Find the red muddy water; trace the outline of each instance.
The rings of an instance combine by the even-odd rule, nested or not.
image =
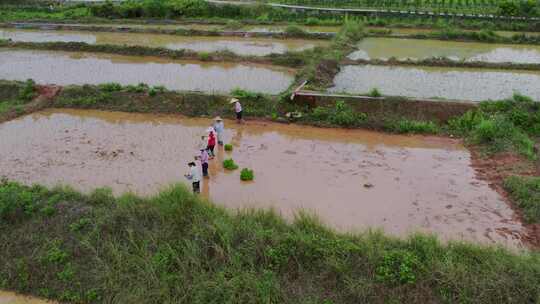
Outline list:
[[[456,140],[434,137],[392,135],[362,130],[326,129],[303,126],[256,122],[240,126],[226,120],[225,142],[234,144],[234,152],[219,151],[210,165],[211,178],[202,183],[202,192],[218,204],[233,208],[273,208],[290,219],[300,208],[316,213],[323,222],[341,231],[357,231],[370,228],[381,229],[398,237],[417,231],[433,233],[445,240],[457,239],[521,247],[525,229],[500,195],[479,179],[471,165],[471,154]],[[0,175],[29,184],[40,183],[51,186],[59,183],[68,184],[82,191],[89,191],[97,187],[110,186],[116,194],[128,191],[151,196],[170,183],[189,183],[183,176],[187,171],[186,163],[196,154],[201,135],[210,123],[210,119],[190,119],[172,115],[134,114],[112,112],[52,109],[23,117],[0,125]],[[240,170],[245,167],[253,168],[255,175],[254,182],[240,182]],[[241,168],[232,172],[222,169],[221,160],[231,157]]]

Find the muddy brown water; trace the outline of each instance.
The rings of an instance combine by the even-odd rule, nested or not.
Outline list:
[[[273,208],[288,218],[301,209],[317,214],[323,222],[341,231],[357,231],[370,228],[380,229],[397,236],[419,231],[437,234],[443,239],[458,239],[520,247],[523,227],[500,195],[476,177],[469,152],[456,140],[433,137],[391,135],[361,130],[324,129],[302,126],[253,122],[240,126],[226,120],[225,142],[234,144],[234,152],[217,151],[217,156],[210,164],[210,179],[202,181],[202,194],[229,208]],[[97,187],[110,186],[117,195],[128,190],[143,195],[154,194],[171,183],[189,183],[183,176],[187,171],[186,163],[196,154],[201,135],[210,123],[209,119],[190,119],[176,116],[93,111],[52,109],[19,118],[0,125],[0,172],[9,178],[29,184],[39,183],[51,186],[62,183],[86,192]],[[255,175],[254,182],[240,182],[240,170],[229,172],[222,168],[222,160],[232,157],[241,168],[253,168]]]
[[[343,92],[357,94],[367,93],[375,87],[384,95],[393,95],[417,98],[440,98],[473,101],[480,101],[489,99],[496,100],[510,97],[517,92],[531,97],[536,100],[540,100],[540,72],[534,71],[522,71],[482,69],[426,67],[398,67],[363,65],[356,66],[343,66],[334,79],[334,87],[330,88],[330,92]]]
[[[119,55],[25,50],[0,49],[0,79],[13,80],[23,80],[31,78],[40,83],[65,85],[74,84],[97,84],[109,82],[116,82],[126,85],[131,84],[146,83],[150,85],[162,85],[173,90],[184,90],[227,93],[236,88],[272,94],[276,94],[286,89],[293,80],[295,70],[267,65],[230,63],[206,63],[195,61],[175,60],[153,57],[127,56]]]
[[[328,45],[329,41],[319,40],[285,39],[257,38],[227,37],[195,37],[155,34],[133,33],[70,31],[42,31],[38,30],[0,29],[0,39],[10,39],[14,41],[33,42],[84,42],[90,44],[104,44],[138,46],[155,47],[161,47],[175,50],[184,49],[200,52],[231,51],[235,54],[261,56],[268,55],[273,53],[282,54],[288,51],[300,51],[313,48],[316,46],[323,46]]]
[[[467,61],[495,62],[530,63],[540,63],[540,46],[524,45],[512,45],[446,41],[434,40],[408,39],[390,38],[364,38],[358,45],[358,50],[347,56],[351,59],[388,59],[392,57],[399,59],[422,59],[436,57],[446,57],[458,61],[462,60]]]
[[[57,302],[55,302],[49,301],[32,297],[16,294],[12,292],[0,291],[0,304],[53,304]]]

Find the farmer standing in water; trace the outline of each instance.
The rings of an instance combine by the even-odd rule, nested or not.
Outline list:
[[[217,137],[218,145],[222,146],[223,144],[223,140],[224,124],[222,119],[218,116],[214,119],[215,121],[213,127],[217,134]]]
[[[232,98],[230,102],[230,104],[234,104],[234,108],[236,115],[237,123],[241,124],[242,122],[243,124],[243,111],[242,106],[237,98]]]

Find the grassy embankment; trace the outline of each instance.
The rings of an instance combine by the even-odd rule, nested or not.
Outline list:
[[[540,300],[540,255],[536,253],[511,253],[506,250],[459,243],[440,244],[435,238],[417,235],[401,240],[387,237],[379,233],[339,234],[329,230],[310,217],[301,214],[291,225],[269,211],[245,211],[235,215],[193,196],[183,186],[175,186],[152,198],[140,198],[129,194],[114,199],[107,190],[97,190],[88,196],[64,188],[46,189],[39,186],[28,187],[5,181],[0,184],[0,263],[0,288],[70,302],[175,303],[402,303],[413,301],[423,303],[536,303]]]
[[[349,65],[353,64],[366,65],[393,66],[413,66],[446,67],[469,68],[480,68],[504,70],[523,70],[536,71],[540,70],[540,63],[529,63],[493,62],[473,61],[455,60],[445,57],[433,57],[422,59],[400,59],[393,57],[386,59],[358,59],[354,60],[346,59],[341,63],[344,65]]]

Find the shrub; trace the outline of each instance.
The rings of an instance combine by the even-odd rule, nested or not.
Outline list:
[[[243,27],[242,23],[236,20],[230,20],[224,25],[224,29],[231,30],[237,30]]]
[[[382,95],[378,89],[377,88],[373,88],[368,94],[368,96],[373,97],[381,97]]]
[[[467,112],[463,115],[459,117],[453,118],[449,120],[448,125],[450,130],[458,135],[466,135],[470,133],[484,118],[483,114],[479,111],[474,111],[472,110]]]
[[[120,83],[110,82],[112,83],[106,83],[98,85],[98,87],[102,90],[106,92],[114,92],[122,90],[122,85],[118,84]]]
[[[231,91],[231,95],[237,98],[244,99],[258,99],[263,97],[263,94],[255,92],[245,90],[238,88],[236,88]]]
[[[286,27],[284,32],[287,36],[296,37],[302,37],[307,35],[308,33],[301,28],[296,25],[290,25]]]
[[[21,100],[25,101],[29,101],[33,99],[36,95],[35,88],[35,82],[31,79],[27,79],[23,87],[20,89],[18,97]]]
[[[243,181],[250,181],[254,179],[254,175],[253,170],[247,168],[243,168],[240,175],[240,179]]]
[[[169,0],[168,7],[172,15],[176,17],[192,17],[203,16],[207,14],[209,10],[209,5],[206,1],[200,0]]]
[[[419,121],[404,119],[394,121],[390,121],[386,122],[386,128],[391,131],[402,134],[410,133],[425,134],[435,134],[439,132],[439,128],[434,122],[428,121]]]
[[[234,170],[238,169],[238,165],[235,163],[233,159],[225,159],[223,162],[223,167],[228,170]]]
[[[148,89],[149,88],[147,84],[141,83],[137,84],[139,85],[133,86],[135,85],[130,85],[126,86],[126,90],[129,92],[134,93],[145,93]]]
[[[211,58],[210,54],[207,52],[201,52],[197,54],[199,55],[198,56],[199,60],[204,61],[209,61]]]
[[[497,115],[482,120],[472,131],[470,137],[474,143],[485,145],[488,149],[488,151],[495,152],[503,151],[512,148],[522,154],[535,159],[534,146],[534,142],[522,131],[518,128],[507,118],[501,115]]]
[[[224,146],[224,150],[227,151],[232,151],[233,149],[233,145],[231,144],[225,144]]]
[[[154,88],[150,88],[148,92],[148,95],[152,97],[157,95],[157,90]]]
[[[335,125],[346,127],[351,127],[358,126],[365,122],[367,118],[367,114],[357,112],[350,106],[343,101],[337,101],[333,108],[320,106],[315,108],[312,112],[307,118],[324,123],[329,123]]]

